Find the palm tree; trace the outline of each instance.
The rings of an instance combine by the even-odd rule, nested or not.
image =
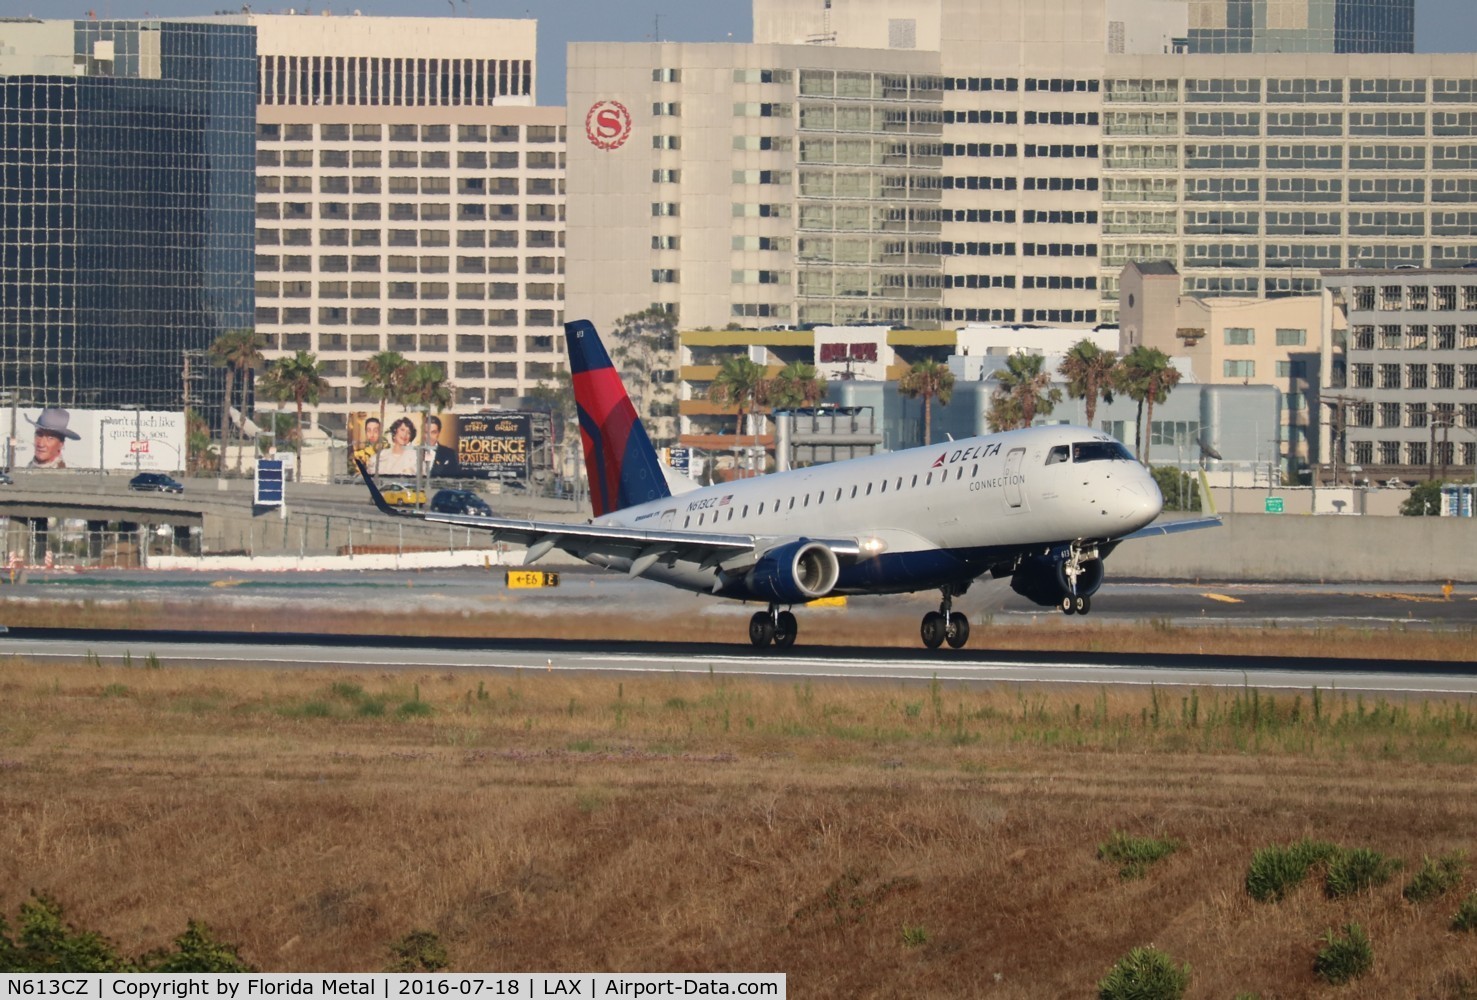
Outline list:
[[[755,411],[766,396],[766,368],[743,355],[725,360],[711,382],[708,394],[709,400],[719,405],[734,405],[737,409],[735,436],[742,435],[745,415]]]
[[[1118,389],[1139,403],[1139,417],[1135,445],[1142,444],[1142,464],[1149,465],[1150,436],[1144,433],[1145,425],[1152,429],[1152,412],[1154,404],[1165,402],[1170,391],[1180,381],[1180,372],[1170,364],[1170,358],[1161,350],[1138,345],[1114,368],[1114,381]]]
[[[815,407],[826,396],[828,384],[826,379],[819,377],[817,369],[812,365],[797,361],[786,365],[770,382],[768,396],[770,405],[777,408]]]
[[[1027,428],[1033,424],[1037,415],[1048,416],[1062,397],[1061,390],[1051,385],[1051,373],[1044,369],[1044,356],[1035,354],[1013,354],[1006,359],[1006,366],[994,374],[998,384],[994,396],[1010,401],[1008,406],[1002,405],[998,411],[1007,421],[999,429]],[[992,406],[992,417],[996,411]]]
[[[221,459],[218,470],[224,472],[226,450],[229,439],[229,415],[232,404],[233,381],[236,375],[242,375],[240,392],[241,404],[239,411],[244,417],[246,411],[247,383],[244,373],[266,363],[261,349],[265,346],[265,338],[252,328],[226,330],[209,348],[212,365],[225,368],[224,403],[220,417],[221,439]],[[237,473],[241,467],[241,456],[238,448],[237,459]]]
[[[425,429],[431,410],[442,411],[451,405],[453,398],[453,386],[442,366],[432,361],[411,366],[404,377],[401,387],[401,400],[405,405],[419,409],[422,415],[421,427]],[[423,497],[425,489],[426,458],[424,449],[418,447],[416,451],[416,475],[417,489]]]
[[[221,455],[211,455],[211,430],[206,419],[193,408],[189,408],[185,411],[186,431],[186,456],[187,472],[192,475],[197,474],[202,469],[208,467],[212,459],[219,463]]]
[[[931,443],[931,404],[933,399],[937,398],[941,406],[945,406],[951,401],[955,377],[945,364],[928,359],[914,363],[899,381],[899,392],[904,396],[911,399],[922,397],[924,401],[924,444]]]
[[[1085,403],[1086,426],[1093,426],[1098,399],[1111,404],[1113,400],[1112,385],[1112,371],[1118,360],[1116,352],[1103,350],[1089,339],[1084,338],[1069,349],[1058,369],[1059,374],[1066,380],[1068,396],[1073,399],[1083,399]]]
[[[313,354],[300,350],[293,355],[280,358],[272,365],[263,381],[262,390],[271,398],[280,402],[292,400],[296,407],[295,451],[297,459],[295,481],[302,482],[303,409],[304,403],[316,405],[322,393],[331,386],[322,375],[322,366]]]
[[[368,392],[379,400],[380,407],[379,414],[380,424],[384,425],[387,401],[393,400],[399,403],[403,384],[413,365],[400,353],[393,351],[383,351],[373,355],[365,361],[360,375],[362,383]]]

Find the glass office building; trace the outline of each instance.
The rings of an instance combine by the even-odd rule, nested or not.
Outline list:
[[[186,369],[193,351],[202,372],[205,351],[224,330],[251,326],[254,306],[253,273],[256,48],[254,30],[244,26],[138,21],[27,21],[0,21],[0,267],[0,388],[22,401],[45,405],[179,409],[186,401]],[[207,405],[216,395],[197,381],[191,395]]]
[[[1307,52],[1340,53],[1414,53],[1414,0],[1190,0],[1188,50],[1193,53],[1284,53]]]

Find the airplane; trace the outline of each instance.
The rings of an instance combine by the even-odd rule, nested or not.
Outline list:
[[[941,591],[940,608],[923,616],[919,632],[924,646],[961,648],[970,637],[969,619],[951,606],[978,578],[1010,578],[1011,589],[1039,605],[1056,607],[1066,614],[1087,614],[1104,578],[1103,559],[1123,540],[1219,525],[1218,516],[1154,524],[1164,499],[1150,473],[1120,442],[1101,432],[1070,425],[1038,426],[786,471],[704,487],[662,464],[592,322],[580,319],[564,325],[594,517],[584,524],[394,509],[386,503],[362,462],[357,465],[377,508],[389,515],[487,530],[494,539],[526,546],[525,566],[558,549],[597,566],[696,592],[767,605],[748,624],[752,646],[789,648],[799,633],[792,607],[823,597]]]

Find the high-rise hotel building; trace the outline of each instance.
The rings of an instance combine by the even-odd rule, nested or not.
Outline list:
[[[1128,261],[1168,260],[1188,295],[1283,296],[1316,290],[1320,268],[1457,265],[1477,258],[1472,201],[1477,192],[1477,55],[1367,54],[1407,37],[1355,1],[1335,4],[1333,25],[1374,25],[1358,39],[1323,42],[1319,2],[1263,4],[1305,51],[1196,55],[1185,50],[1197,5],[1147,0],[755,0],[755,45],[590,44],[570,47],[571,293],[577,311],[607,318],[657,303],[680,305],[682,327],[872,322],[903,326],[997,322],[1091,325],[1117,322],[1119,272]],[[599,126],[614,105],[625,139],[607,142]],[[621,275],[614,288],[596,285],[603,272]]]
[[[316,411],[317,426],[338,433],[351,412],[378,408],[360,380],[366,359],[385,350],[444,367],[454,386],[456,407],[477,409],[550,380],[563,361],[565,128],[563,109],[536,107],[535,21],[518,20],[250,14],[220,19],[252,26],[257,31],[256,260],[256,329],[267,337],[269,358],[307,349],[319,358],[331,387]]]

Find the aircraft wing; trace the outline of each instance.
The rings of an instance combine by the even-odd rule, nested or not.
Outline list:
[[[680,560],[698,563],[702,568],[719,568],[730,573],[746,569],[777,540],[750,535],[668,529],[654,530],[592,524],[398,510],[386,502],[362,462],[355,461],[377,507],[390,516],[414,518],[429,523],[450,524],[489,532],[493,539],[527,547],[526,564],[530,564],[556,548],[582,559],[594,554],[631,560],[629,575],[638,577],[658,561]],[[856,558],[861,554],[856,539],[815,539],[828,545],[841,559]]]
[[[1223,522],[1219,515],[1195,518],[1157,521],[1132,533],[1113,540],[1114,544],[1125,540],[1174,534],[1189,531],[1221,526]]]

